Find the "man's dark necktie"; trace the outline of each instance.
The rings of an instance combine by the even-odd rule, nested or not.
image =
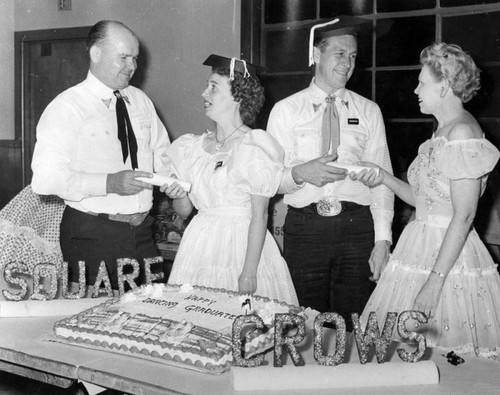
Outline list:
[[[120,92],[117,90],[113,92],[117,99],[116,102],[116,109],[118,132],[118,138],[121,143],[123,158],[124,163],[125,163],[130,150],[132,169],[138,168],[137,157],[137,143],[126,106],[124,99]]]

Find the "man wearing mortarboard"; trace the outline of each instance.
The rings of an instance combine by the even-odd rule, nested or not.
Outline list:
[[[351,312],[361,313],[388,258],[392,239],[391,231],[394,196],[384,185],[370,188],[347,177],[348,171],[341,168],[341,164],[355,165],[362,161],[370,161],[392,173],[382,114],[377,104],[347,89],[346,84],[354,71],[357,52],[357,33],[368,20],[360,18],[341,16],[331,21],[311,27],[309,48],[309,65],[314,65],[314,77],[309,87],[282,100],[275,105],[270,115],[267,129],[285,148],[285,167],[279,193],[284,193],[284,201],[288,206],[284,227],[284,257],[289,267],[300,304],[325,312],[337,312],[346,319],[347,330],[351,329]]]

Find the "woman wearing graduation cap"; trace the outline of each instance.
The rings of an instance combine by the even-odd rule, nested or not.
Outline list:
[[[173,199],[173,207],[181,217],[187,218],[195,207],[199,211],[190,222],[184,234],[168,281],[174,284],[188,284],[220,288],[264,296],[293,304],[298,304],[296,295],[288,269],[273,238],[267,230],[269,198],[275,194],[279,185],[282,171],[283,150],[275,140],[263,130],[251,128],[264,101],[264,93],[256,74],[256,67],[238,59],[212,55],[203,63],[212,67],[207,86],[203,93],[205,114],[216,123],[215,131],[208,131],[202,135],[187,134],[182,136],[173,143],[166,157],[171,164],[175,177],[192,183],[192,189],[188,194],[176,183],[166,189],[166,193]]]

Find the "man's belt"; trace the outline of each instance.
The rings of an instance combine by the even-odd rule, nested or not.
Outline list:
[[[290,209],[294,211],[306,214],[314,214],[324,216],[334,216],[338,215],[343,212],[350,211],[366,207],[354,202],[346,201],[341,201],[337,200],[332,202],[322,200],[317,203],[313,203],[307,206],[300,208],[289,206],[289,210]]]
[[[141,225],[147,216],[148,216],[149,212],[138,213],[130,214],[109,214],[99,213],[87,212],[87,214],[104,218],[114,221],[127,223],[130,225],[135,227]]]

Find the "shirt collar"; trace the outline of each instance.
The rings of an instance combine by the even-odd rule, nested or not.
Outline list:
[[[115,100],[114,90],[109,87],[103,83],[96,77],[92,73],[89,69],[87,76],[86,82],[91,91],[97,96],[102,99],[102,101],[106,107],[110,108],[110,104]],[[126,102],[130,104],[128,97],[126,94],[127,88],[119,90],[123,97]]]
[[[326,92],[325,92],[315,84],[315,78],[313,78],[309,86],[311,94],[313,97],[313,101],[316,103],[323,103],[328,95]],[[348,100],[345,99],[347,90],[346,88],[342,88],[333,93],[335,94],[334,95],[340,98],[343,104],[348,108],[349,105]]]
[[[112,98],[114,97],[113,90],[103,83],[89,71],[87,75],[86,82],[88,86],[96,96],[97,96],[104,99],[108,98]]]

